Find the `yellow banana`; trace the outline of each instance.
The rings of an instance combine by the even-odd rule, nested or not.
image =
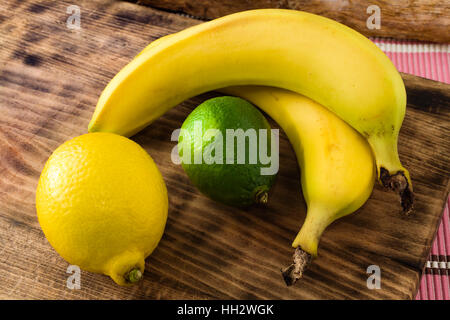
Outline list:
[[[317,249],[320,236],[327,226],[337,219],[349,214],[361,207],[371,194],[375,178],[375,168],[371,150],[366,140],[357,132],[334,114],[319,104],[299,94],[279,88],[254,86],[226,87],[220,91],[227,94],[238,96],[251,102],[263,110],[277,122],[287,135],[295,151],[301,172],[301,180],[303,195],[307,204],[307,215],[305,221],[292,245],[296,249],[294,255],[294,263],[282,272],[288,285],[294,283],[302,274],[312,257],[317,256]]]
[[[293,264],[283,270],[284,279],[289,286],[301,277],[303,272],[312,258],[317,256],[318,245],[322,233],[328,225],[334,221],[355,211],[363,205],[371,194],[375,178],[375,168],[370,147],[365,139],[352,128],[334,114],[322,106],[308,98],[294,92],[278,88],[259,86],[237,86],[218,89],[221,93],[237,96],[252,102],[275,120],[285,132],[295,151],[301,172],[301,180],[304,197],[307,204],[307,217],[292,245],[296,250],[294,254]],[[139,54],[141,54],[168,39],[172,35],[168,35],[154,41]]]
[[[119,72],[106,87],[99,99],[92,119],[89,125],[89,131],[107,131],[129,136],[141,130],[168,110],[184,100],[201,93],[223,87],[241,85],[262,85],[284,88],[307,96],[332,111],[367,138],[375,155],[378,177],[382,184],[400,193],[404,211],[409,214],[413,204],[412,186],[408,171],[401,165],[397,151],[398,134],[405,114],[406,94],[402,79],[390,60],[375,44],[357,32],[337,22],[320,16],[293,10],[271,9],[261,9],[241,12],[188,28],[173,35],[139,55]]]

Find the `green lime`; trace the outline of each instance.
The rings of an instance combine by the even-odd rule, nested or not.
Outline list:
[[[178,148],[182,166],[193,184],[203,193],[212,199],[223,203],[235,206],[247,206],[257,203],[266,203],[269,191],[275,179],[278,168],[278,148],[274,153],[271,129],[270,125],[261,112],[250,103],[240,98],[228,96],[209,99],[201,104],[187,117],[182,126],[179,138]],[[277,165],[272,166],[275,160]],[[276,167],[276,171],[270,169]]]

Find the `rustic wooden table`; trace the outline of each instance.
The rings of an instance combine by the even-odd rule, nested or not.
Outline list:
[[[149,152],[161,170],[168,187],[170,201],[169,218],[164,237],[155,252],[148,258],[144,281],[131,288],[123,288],[116,285],[106,276],[82,272],[81,289],[73,290],[66,287],[68,265],[50,246],[39,227],[34,206],[35,188],[45,161],[55,148],[66,140],[85,133],[99,94],[111,78],[148,43],[157,38],[195,24],[200,21],[128,3],[109,1],[77,1],[81,14],[81,29],[74,30],[67,27],[69,1],[21,1],[5,0],[0,5],[0,299],[210,299],[215,298],[272,299],[404,299],[413,297],[449,191],[450,90],[448,85],[404,75],[409,103],[399,142],[400,156],[405,166],[410,169],[417,198],[416,213],[410,217],[400,216],[398,198],[376,186],[368,202],[357,213],[338,221],[327,229],[320,246],[319,256],[300,283],[287,289],[278,270],[290,261],[292,250],[290,245],[305,217],[305,205],[301,195],[297,163],[290,145],[282,132],[280,144],[280,172],[268,206],[241,210],[218,204],[204,197],[192,186],[181,168],[170,161],[170,152],[174,145],[170,140],[171,132],[179,127],[189,112],[209,94],[186,101],[133,138]],[[374,264],[381,267],[381,290],[369,290],[366,285],[368,266]]]

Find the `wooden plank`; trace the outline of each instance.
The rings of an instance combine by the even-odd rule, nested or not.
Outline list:
[[[168,188],[170,205],[167,227],[161,243],[147,261],[144,281],[132,288],[121,288],[105,276],[82,272],[81,290],[70,290],[66,286],[68,264],[50,247],[39,226],[34,206],[34,195],[39,175],[47,158],[58,145],[85,132],[99,94],[111,78],[150,41],[163,35],[180,30],[199,21],[127,3],[110,1],[78,1],[81,11],[81,30],[71,30],[66,27],[68,1],[20,1],[6,0],[0,6],[0,80],[0,298],[41,299],[196,299],[222,298],[237,299],[404,299],[413,297],[449,190],[449,86],[405,75],[409,104],[399,143],[401,159],[411,172],[417,197],[416,214],[407,218],[400,215],[397,197],[376,186],[369,200],[359,212],[340,220],[329,227],[322,240],[318,258],[298,285],[288,288],[284,284],[278,269],[289,263],[292,252],[290,245],[305,217],[305,205],[301,195],[298,169],[294,153],[283,133],[280,140],[280,172],[268,206],[241,210],[216,203],[203,196],[192,186],[181,168],[170,161],[170,153],[175,143],[170,141],[171,132],[180,126],[190,111],[210,94],[194,98],[173,109],[156,122],[133,138],[148,151],[160,168]],[[368,290],[366,268],[373,264],[380,266],[382,273],[382,289]]]
[[[254,0],[250,1],[232,0],[131,0],[131,1],[161,9],[185,13],[203,19],[214,19],[229,14],[250,9],[273,8],[295,9],[322,15],[331,18],[349,26],[368,36],[377,37],[388,37],[421,40],[446,43],[450,42],[450,2],[435,0],[412,0],[394,1],[372,0],[344,1],[314,0]],[[375,11],[367,12],[367,8],[374,5],[379,6],[381,14],[381,23],[379,29],[368,29],[367,20]]]

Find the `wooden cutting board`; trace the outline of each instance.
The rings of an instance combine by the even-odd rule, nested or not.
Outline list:
[[[321,241],[319,255],[300,283],[287,289],[278,270],[290,262],[292,251],[290,245],[305,217],[305,204],[302,198],[297,163],[292,148],[283,133],[280,140],[280,172],[268,206],[241,210],[216,203],[201,195],[190,183],[181,167],[170,162],[170,153],[175,143],[170,141],[171,132],[180,126],[190,111],[210,94],[194,98],[175,108],[133,138],[147,150],[159,166],[168,187],[170,204],[168,224],[161,243],[147,261],[144,281],[129,289],[116,286],[107,276],[81,272],[81,290],[71,290],[66,287],[68,265],[50,246],[39,227],[34,206],[35,188],[44,163],[55,148],[66,140],[85,133],[99,94],[111,78],[149,42],[161,36],[198,23],[192,19],[127,3],[108,1],[78,1],[81,12],[81,30],[71,30],[66,27],[67,8],[73,2],[27,1],[6,0],[0,3],[0,298],[51,299],[197,299],[309,299],[408,299],[414,296],[449,190],[450,89],[448,85],[404,75],[409,103],[399,142],[400,157],[411,173],[417,198],[415,215],[406,218],[399,214],[400,207],[396,196],[376,186],[368,202],[357,213],[340,220],[328,228]],[[371,264],[381,267],[381,290],[371,290],[366,287],[367,269]]]

